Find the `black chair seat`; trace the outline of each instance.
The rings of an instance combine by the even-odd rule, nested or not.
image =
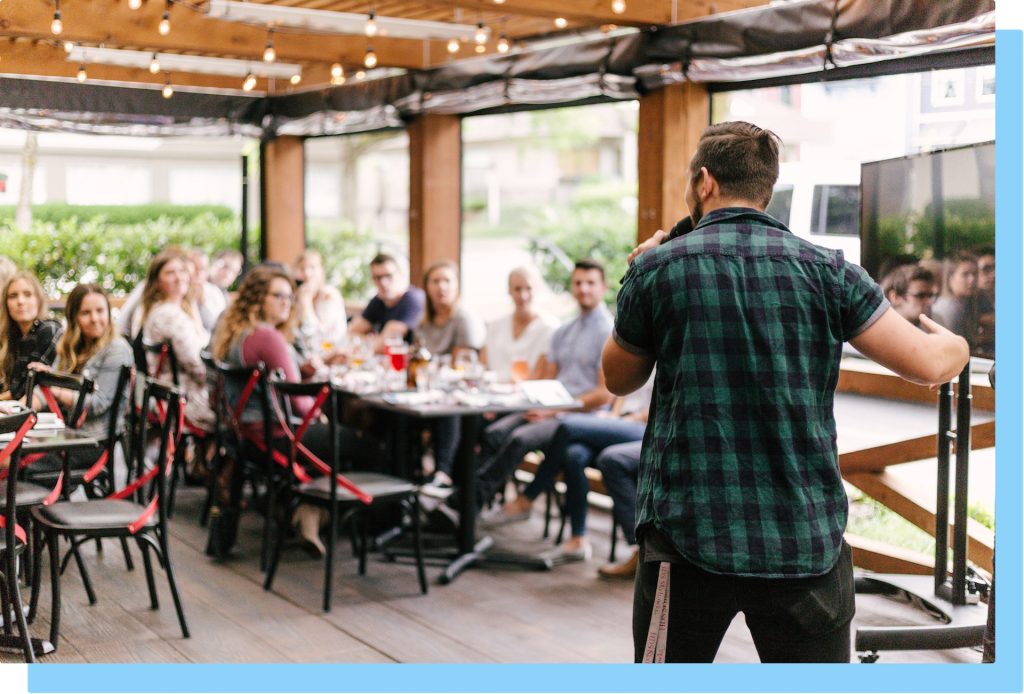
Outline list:
[[[67,530],[82,533],[105,531],[113,531],[124,529],[141,515],[144,508],[130,501],[113,499],[59,502],[48,506],[40,506],[32,510],[37,520],[59,531]],[[146,522],[145,527],[149,528],[156,527],[159,522],[155,513]]]
[[[415,485],[408,481],[388,475],[370,472],[351,472],[343,473],[344,477],[376,500],[388,497],[401,496],[413,493],[416,489]],[[322,501],[330,500],[330,478],[325,476],[300,486],[298,490],[298,495]],[[342,502],[357,501],[356,497],[348,490],[339,485],[337,489],[337,499]]]
[[[22,508],[40,505],[53,489],[25,482],[19,482],[17,486],[16,508]],[[0,483],[0,512],[6,507],[5,497],[7,485],[6,480]]]

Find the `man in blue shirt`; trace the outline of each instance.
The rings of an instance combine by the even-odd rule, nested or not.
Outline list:
[[[401,271],[395,258],[383,253],[374,257],[370,262],[371,275],[378,294],[370,300],[362,314],[353,318],[348,330],[351,335],[377,334],[381,341],[392,338],[404,338],[414,329],[421,319],[424,311],[425,301],[424,293],[421,289],[410,286],[406,277]]]

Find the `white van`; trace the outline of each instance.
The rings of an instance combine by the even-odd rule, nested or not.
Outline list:
[[[860,163],[855,161],[785,162],[780,165],[780,176],[767,212],[785,224],[795,234],[821,246],[843,250],[846,259],[860,264]]]

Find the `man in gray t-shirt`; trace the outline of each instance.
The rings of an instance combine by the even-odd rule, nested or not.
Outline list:
[[[601,353],[603,342],[610,335],[613,321],[603,299],[607,287],[603,267],[594,260],[581,260],[576,263],[571,278],[571,291],[579,307],[579,314],[556,330],[546,357],[540,358],[537,368],[543,378],[559,380],[574,397],[581,402],[585,412],[605,408],[613,397],[606,388],[601,367]],[[489,502],[518,466],[526,453],[541,448],[551,440],[558,426],[558,411],[544,410],[503,417],[486,428],[483,438],[483,458],[477,472],[477,503],[479,508]]]

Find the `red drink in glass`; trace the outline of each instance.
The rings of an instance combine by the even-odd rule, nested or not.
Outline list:
[[[390,358],[390,363],[393,370],[397,372],[403,371],[407,368],[408,354],[408,350],[407,346],[404,345],[400,346],[388,347],[388,354]]]

